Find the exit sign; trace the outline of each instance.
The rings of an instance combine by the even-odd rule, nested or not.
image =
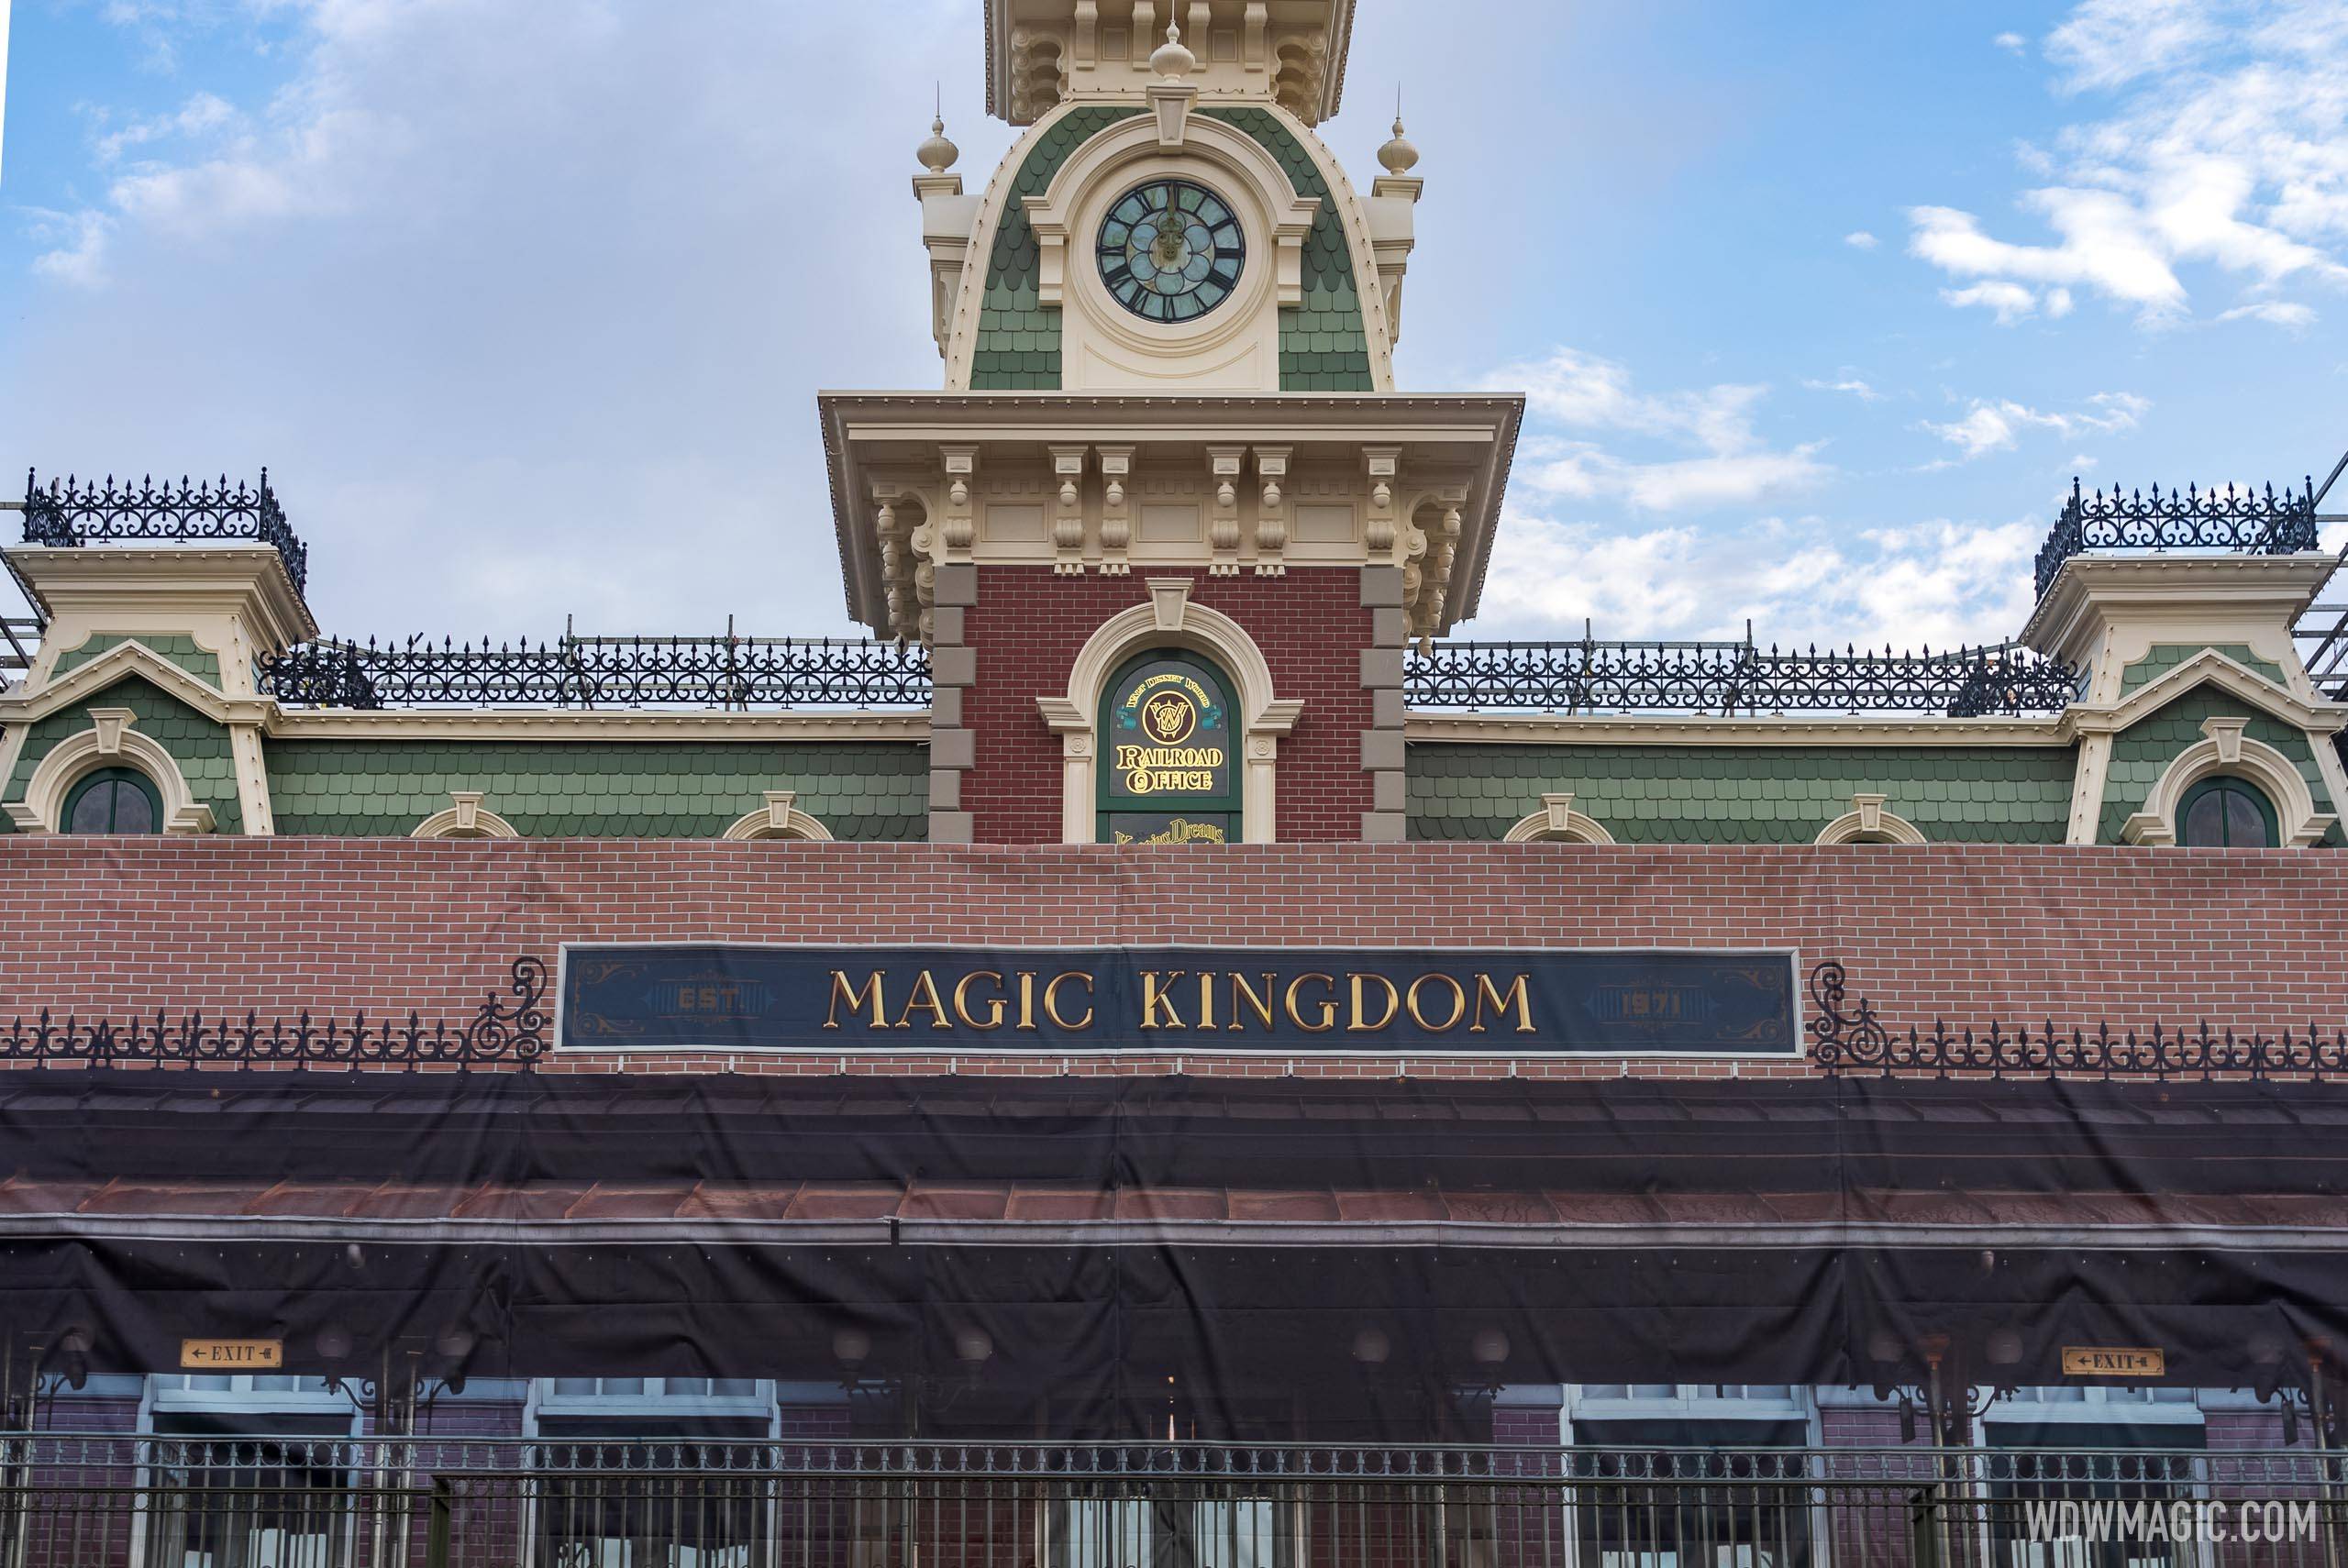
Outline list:
[[[183,1369],[219,1372],[272,1370],[283,1365],[283,1341],[274,1339],[183,1339],[179,1364]]]
[[[2165,1375],[2165,1351],[2155,1348],[2135,1347],[2094,1347],[2065,1346],[2061,1353],[2062,1371],[2065,1376],[2084,1377],[2104,1376],[2153,1377]]]

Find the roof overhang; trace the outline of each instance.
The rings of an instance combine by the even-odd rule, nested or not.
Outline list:
[[[1023,24],[1067,27],[1078,10],[1078,0],[984,0],[986,109],[989,114],[1012,120],[1014,29]],[[1274,28],[1320,32],[1326,40],[1316,122],[1333,117],[1341,106],[1354,16],[1354,0],[1268,0],[1269,21]],[[1152,32],[1158,31],[1176,7],[1170,3],[1155,14]],[[1191,24],[1187,6],[1178,18],[1188,31]],[[1221,8],[1235,13],[1240,8],[1226,2]],[[1197,51],[1203,58],[1208,50],[1202,45]]]
[[[1440,631],[1472,616],[1477,607],[1524,406],[1520,393],[1117,395],[1019,392],[824,392],[818,397],[845,590],[852,618],[888,635],[889,615],[873,470],[927,461],[944,446],[1014,448],[1040,456],[1052,445],[1117,445],[1142,450],[1229,445],[1284,445],[1304,458],[1318,451],[1357,455],[1364,447],[1397,447],[1406,475],[1414,460],[1472,468]]]

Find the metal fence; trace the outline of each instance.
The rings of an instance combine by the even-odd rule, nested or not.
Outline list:
[[[1746,641],[1671,642],[1600,640],[1438,642],[1405,658],[1404,698],[1414,709],[1544,712],[1567,714],[1679,712],[1735,716],[1803,712],[1911,712],[1959,717],[2009,716],[2060,711],[2074,701],[2082,679],[2077,669],[2013,645],[1916,652],[1761,647]]]
[[[2077,480],[2035,561],[2035,584],[2042,599],[2068,558],[2088,552],[2187,551],[2251,554],[2289,554],[2319,548],[2318,497],[2310,476],[2300,491],[2246,489],[2167,491],[2153,485],[2149,498],[2142,491],[2125,492],[2116,484],[2108,494],[2082,491]]]
[[[2310,1450],[1357,1448],[1175,1444],[704,1443],[651,1439],[570,1441],[31,1438],[0,1441],[0,1563],[15,1568],[2303,1568],[2348,1561],[2342,1459]]]
[[[775,707],[919,708],[930,702],[931,684],[926,651],[918,646],[869,640],[737,635],[730,624],[724,635],[669,637],[581,635],[567,632],[559,639],[493,645],[410,639],[387,645],[324,639],[266,654],[256,663],[260,690],[287,705],[369,710],[451,706],[537,706],[571,709],[672,707],[741,711]]]
[[[290,526],[263,469],[258,488],[220,478],[216,483],[182,479],[177,485],[146,476],[135,484],[107,476],[103,484],[69,476],[42,487],[35,471],[28,472],[22,538],[26,544],[67,547],[129,541],[179,543],[253,540],[276,549],[297,595],[306,584],[307,549]]]

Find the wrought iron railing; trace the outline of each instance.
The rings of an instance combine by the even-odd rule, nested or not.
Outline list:
[[[0,1065],[177,1067],[353,1067],[375,1069],[531,1069],[548,1051],[547,965],[532,955],[514,959],[505,988],[510,1001],[492,990],[467,1021],[424,1022],[417,1012],[371,1021],[362,1010],[346,1021],[305,1010],[265,1023],[251,1010],[240,1018],[158,1009],[152,1016],[87,1020],[42,1010],[28,1021],[19,1014],[0,1030]]]
[[[1163,1445],[721,1444],[628,1441],[557,1444],[302,1440],[91,1440],[95,1454],[38,1437],[0,1441],[0,1546],[16,1568],[178,1568],[190,1562],[293,1568],[406,1561],[435,1568],[541,1563],[727,1564],[748,1568],[1036,1564],[1064,1568],[1179,1562],[1212,1568],[1301,1568],[1308,1562],[1377,1562],[1395,1568],[1567,1568],[1608,1563],[1809,1564],[1815,1568],[2010,1568],[2057,1562],[2331,1564],[2343,1544],[2342,1457],[2316,1450],[1567,1448],[1411,1450],[1404,1463],[1363,1459],[1405,1452]]]
[[[1844,966],[1828,959],[1811,971],[1811,1062],[1826,1074],[1948,1077],[2035,1078],[2079,1077],[2113,1080],[2190,1081],[2291,1079],[2338,1081],[2348,1077],[2348,1030],[2233,1028],[2149,1022],[2115,1028],[2101,1021],[2091,1026],[1990,1022],[1985,1024],[1899,1028],[1883,1022],[1866,998],[1849,996]]]
[[[2081,682],[2077,670],[2010,644],[1916,653],[1762,648],[1751,642],[1561,641],[1441,642],[1405,659],[1405,701],[1417,708],[1544,712],[1567,714],[1679,712],[1727,716],[1807,712],[1922,712],[1968,718],[2060,711],[2073,701]]]
[[[2287,555],[2318,548],[2316,498],[2310,476],[2302,492],[2244,490],[2167,491],[2153,485],[2149,498],[2142,491],[2082,492],[2077,480],[2036,560],[2036,589],[2043,597],[2067,559],[2085,552],[2177,550]]]
[[[53,479],[45,490],[28,470],[24,508],[24,543],[64,547],[125,540],[178,542],[250,539],[276,548],[297,594],[305,589],[308,551],[288,525],[263,469],[257,490],[239,481],[232,487],[225,475],[216,482],[155,482],[151,477],[118,485],[110,474],[103,483]]]
[[[581,636],[567,632],[557,640],[493,645],[412,639],[391,645],[329,640],[308,643],[266,656],[259,663],[260,690],[290,705],[369,710],[451,706],[591,708],[689,707],[741,710],[767,707],[914,708],[927,705],[931,692],[928,657],[920,646],[851,639],[738,636],[729,627],[724,635],[691,637]]]

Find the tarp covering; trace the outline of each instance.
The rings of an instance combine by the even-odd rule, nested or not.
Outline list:
[[[2348,1095],[2328,1086],[1896,1081],[1344,1081],[1139,1078],[665,1077],[39,1071],[0,1082],[0,1320],[13,1345],[52,1344],[78,1326],[95,1370],[163,1370],[185,1336],[280,1338],[292,1370],[349,1371],[390,1351],[422,1368],[482,1375],[754,1376],[915,1382],[933,1389],[929,1427],[1118,1435],[1179,1405],[1200,1435],[1246,1436],[1308,1417],[1315,1436],[1455,1437],[1463,1398],[1504,1381],[1914,1384],[1928,1353],[1970,1382],[2054,1382],[2065,1346],[2157,1346],[2175,1384],[2271,1386],[2319,1340],[2348,1344]]]

